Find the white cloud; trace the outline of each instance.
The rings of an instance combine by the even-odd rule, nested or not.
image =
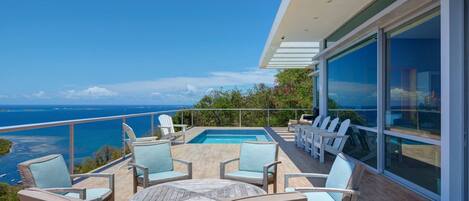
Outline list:
[[[44,91],[39,91],[37,92],[32,94],[33,97],[40,98],[44,98],[46,95]]]
[[[227,89],[232,88],[236,88],[251,87],[255,84],[262,83],[269,85],[273,85],[275,81],[275,75],[277,71],[256,69],[242,72],[214,72],[210,73],[206,76],[182,76],[139,81],[112,84],[100,86],[117,93],[121,96],[132,97],[138,97],[142,102],[146,99],[156,102],[167,104],[192,103],[198,100],[203,96],[218,88],[223,88]]]
[[[64,93],[64,94],[66,98],[98,98],[115,96],[118,94],[117,93],[108,89],[101,87],[95,86],[82,90],[69,90],[65,92]]]

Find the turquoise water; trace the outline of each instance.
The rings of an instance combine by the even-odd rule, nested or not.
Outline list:
[[[187,143],[194,144],[239,144],[246,141],[272,141],[272,138],[268,135],[266,131],[262,129],[248,129],[250,130],[242,129],[207,129],[191,140]]]

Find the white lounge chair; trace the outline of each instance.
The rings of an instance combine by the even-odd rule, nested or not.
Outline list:
[[[128,124],[124,123],[122,124],[123,128],[124,132],[125,132],[129,139],[127,140],[126,140],[129,147],[130,147],[133,142],[149,141],[153,141],[158,139],[158,137],[145,137],[137,138],[135,133],[131,127]]]
[[[304,131],[306,129],[308,129],[308,127],[317,128],[319,128],[319,124],[321,120],[322,117],[320,115],[316,117],[311,126],[307,125],[299,125],[295,127],[295,142],[297,146],[297,147],[301,147],[302,143],[301,138],[302,140],[301,135]]]
[[[304,128],[302,132],[301,133],[301,141],[302,145],[301,146],[306,152],[310,151],[310,147],[308,144],[308,139],[312,138],[313,133],[316,132],[325,131],[330,121],[330,116],[327,116],[321,123],[320,127],[318,128],[308,127]]]
[[[160,126],[159,126],[161,133],[161,138],[164,139],[174,141],[178,138],[182,136],[182,140],[184,144],[185,142],[185,134],[187,126],[188,125],[182,124],[173,124],[173,121],[171,116],[167,115],[161,115],[157,118],[159,118]],[[174,126],[175,127],[180,127],[182,130],[179,132],[175,132]]]
[[[336,118],[332,120],[327,128],[327,130],[322,129],[318,129],[312,130],[308,133],[307,132],[306,138],[305,149],[308,153],[309,151],[312,157],[316,156],[314,155],[313,142],[316,137],[316,134],[329,132],[330,133],[334,132],[340,119],[338,118]]]
[[[312,153],[314,153],[315,157],[319,155],[320,161],[322,164],[324,161],[324,152],[326,151],[335,155],[341,153],[346,141],[347,140],[349,136],[345,135],[350,125],[350,119],[347,119],[341,123],[338,132],[329,132],[331,131],[316,134],[315,137],[313,145]]]
[[[285,174],[285,192],[301,192],[306,196],[308,201],[354,201],[358,200],[359,192],[359,186],[361,178],[365,169],[362,165],[351,160],[341,153],[337,155],[331,168],[329,174],[308,173],[301,173]],[[324,187],[289,187],[289,178],[302,177],[318,179],[325,179],[326,181]]]

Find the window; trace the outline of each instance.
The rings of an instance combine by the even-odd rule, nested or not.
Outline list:
[[[385,169],[390,172],[410,181],[418,185],[435,193],[440,193],[440,147],[436,145],[432,145],[415,141],[405,139],[391,136],[386,136],[385,141]]]
[[[401,133],[416,135],[423,137],[436,139],[440,139],[440,97],[441,93],[440,84],[440,19],[439,15],[433,15],[414,23],[409,24],[387,34],[387,67],[386,72],[386,116],[385,129]]]
[[[386,94],[385,123],[385,170],[409,181],[436,194],[440,194],[440,145],[428,144],[440,139],[440,99],[441,94],[440,69],[440,18],[439,13],[435,13],[406,24],[386,34]]]
[[[331,58],[327,61],[328,77],[328,110],[330,116],[338,116],[342,119],[351,119],[353,124],[371,127],[376,127],[377,123],[377,41],[376,36],[372,36],[338,55]]]

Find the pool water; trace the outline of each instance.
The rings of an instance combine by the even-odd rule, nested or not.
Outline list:
[[[272,141],[272,139],[267,133],[264,129],[207,129],[188,142],[190,144],[239,144],[246,141]]]

